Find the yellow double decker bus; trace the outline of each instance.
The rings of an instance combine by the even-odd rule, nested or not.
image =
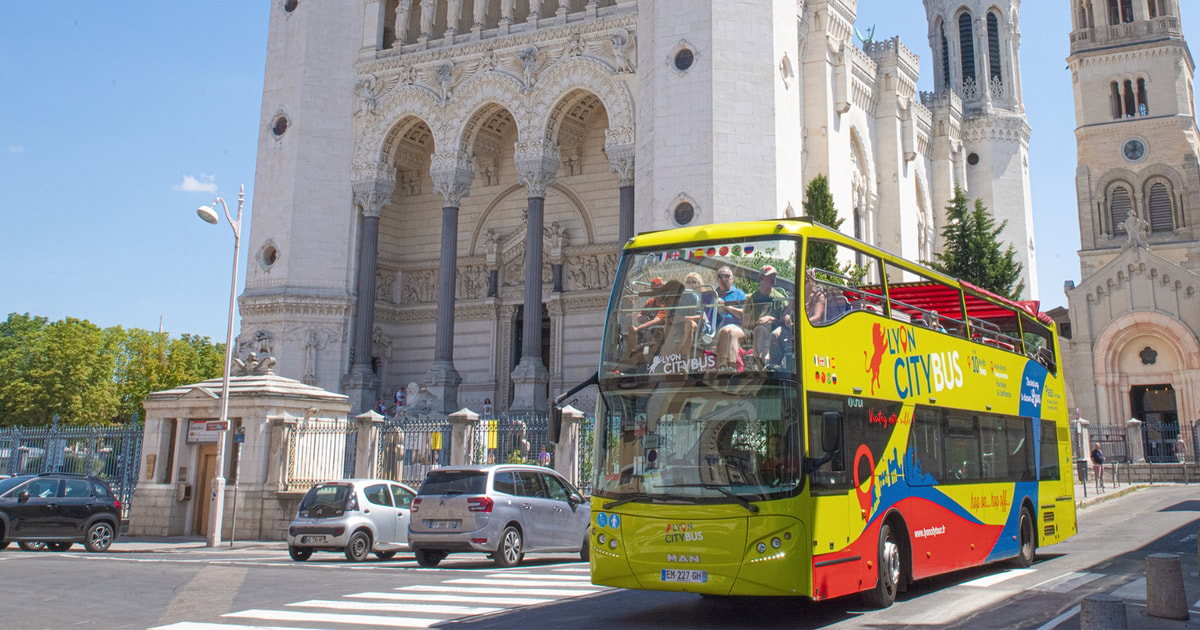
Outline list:
[[[1076,532],[1067,410],[1054,325],[1034,304],[1009,301],[801,218],[682,228],[638,236],[626,246],[612,293],[603,336],[595,433],[590,561],[592,582],[616,587],[722,595],[804,596],[817,601],[861,592],[872,605],[889,606],[907,582],[1004,559],[1028,567],[1037,548],[1065,540]]]

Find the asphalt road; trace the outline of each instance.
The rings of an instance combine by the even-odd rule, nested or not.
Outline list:
[[[1197,532],[1200,528],[1200,486],[1157,486],[1080,511],[1081,533],[1067,542],[1041,551],[1033,568],[1018,571],[998,564],[917,583],[888,610],[866,610],[853,598],[816,603],[797,598],[701,598],[695,595],[612,590],[589,585],[586,565],[569,556],[530,557],[516,569],[498,570],[482,555],[451,556],[437,569],[421,569],[405,553],[392,560],[349,564],[336,554],[319,554],[307,563],[293,563],[281,546],[123,553],[89,554],[77,546],[68,552],[23,552],[12,547],[0,552],[0,627],[8,629],[55,629],[72,627],[192,630],[247,627],[302,628],[419,627],[667,629],[693,628],[1078,628],[1078,603],[1090,593],[1114,593],[1126,600],[1131,627],[1200,627],[1200,579],[1197,575]],[[1190,622],[1156,620],[1144,616],[1144,558],[1158,552],[1179,553],[1194,614]]]

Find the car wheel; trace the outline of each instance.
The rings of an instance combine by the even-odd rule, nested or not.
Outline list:
[[[0,541],[0,550],[6,549],[9,546],[10,542],[8,541]]]
[[[436,550],[419,549],[415,551],[415,557],[417,562],[420,567],[429,568],[437,567],[446,554]]]
[[[381,560],[390,560],[396,555],[397,551],[379,551],[374,554]]]
[[[876,608],[888,608],[894,603],[899,588],[901,577],[901,553],[899,545],[889,523],[884,523],[881,528],[878,546],[877,577],[876,585],[871,589],[863,593],[864,603]]]
[[[517,566],[521,561],[523,557],[523,538],[521,532],[517,527],[510,525],[504,529],[499,545],[493,557],[495,564],[499,567],[507,568]]]
[[[289,546],[288,551],[292,560],[299,562],[307,561],[313,555],[313,550],[293,546]]]
[[[18,546],[25,551],[42,551],[46,550],[46,543],[39,541],[23,541],[18,543]]]
[[[1033,521],[1032,517],[1027,509],[1022,508],[1019,519],[1018,531],[1019,543],[1019,555],[1012,560],[1013,564],[1020,568],[1028,568],[1033,564],[1035,553],[1035,541]]]
[[[580,555],[581,561],[588,562],[590,558],[590,541],[588,536],[585,532],[585,536],[581,546]]]
[[[67,551],[73,544],[69,542],[55,542],[53,543],[47,543],[46,545],[50,551],[58,552]]]
[[[366,559],[371,551],[372,545],[370,535],[365,531],[359,530],[352,534],[345,549],[345,555],[348,560],[354,562],[360,562]]]
[[[115,532],[113,526],[107,522],[96,522],[88,529],[84,543],[89,552],[103,552],[108,550],[112,543],[115,537]]]

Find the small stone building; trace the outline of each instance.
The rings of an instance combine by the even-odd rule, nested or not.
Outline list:
[[[131,504],[128,533],[132,536],[207,535],[210,488],[217,464],[217,441],[223,436],[226,441],[223,471],[227,481],[221,539],[280,539],[303,492],[281,492],[281,479],[288,461],[287,429],[301,421],[324,420],[332,425],[352,423],[349,399],[345,395],[334,393],[271,373],[269,358],[234,373],[229,382],[229,430],[222,433],[215,426],[220,416],[222,381],[221,377],[150,394],[143,404],[146,412],[141,476]],[[232,530],[236,511],[236,533]]]

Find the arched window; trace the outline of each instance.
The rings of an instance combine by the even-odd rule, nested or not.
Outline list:
[[[1133,0],[1109,0],[1108,4],[1109,14],[1109,25],[1115,25],[1133,22],[1134,18],[1133,13]]]
[[[1123,224],[1132,211],[1132,203],[1129,189],[1122,185],[1113,188],[1110,194],[1110,224],[1112,228],[1112,235],[1119,236],[1126,234]]]
[[[1148,100],[1146,86],[1146,82],[1144,78],[1138,79],[1137,86],[1137,99],[1138,105],[1137,116],[1149,116],[1148,105]]]
[[[948,88],[952,85],[950,66],[949,46],[947,38],[945,34],[945,24],[939,24],[939,29],[941,41],[941,56],[943,80],[943,85]]]
[[[1148,8],[1148,14],[1151,19],[1159,17],[1167,16],[1169,11],[1169,3],[1165,0],[1148,0],[1147,4]]]
[[[988,13],[987,18],[988,42],[989,68],[989,78],[991,81],[1002,80],[1001,71],[1001,51],[998,19],[995,13]]]
[[[1160,182],[1155,182],[1150,187],[1148,198],[1148,205],[1150,220],[1150,228],[1153,233],[1173,231],[1173,207],[1171,194],[1167,184]]]
[[[1113,119],[1118,119],[1122,118],[1122,99],[1119,82],[1113,81],[1111,84],[1111,95],[1110,95]]]
[[[973,32],[972,19],[970,14],[965,12],[959,16],[959,32],[963,82],[965,83],[976,78],[975,58]]]
[[[1126,80],[1124,83],[1124,114],[1128,119],[1136,116],[1137,109],[1135,101],[1135,95],[1133,89],[1132,81]]]

